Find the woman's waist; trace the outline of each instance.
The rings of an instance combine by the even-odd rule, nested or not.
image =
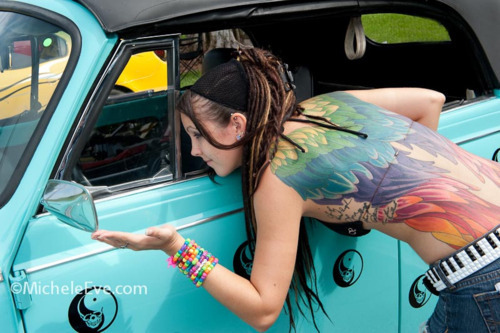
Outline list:
[[[478,272],[482,271],[487,267],[494,263],[498,264],[500,257],[500,224],[468,244],[432,264],[430,269],[426,274],[428,280],[438,292],[447,288],[451,290],[455,288],[467,278]]]

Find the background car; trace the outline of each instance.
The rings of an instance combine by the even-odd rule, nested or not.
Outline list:
[[[25,35],[19,35],[16,40],[4,40],[4,51],[0,58],[2,59],[1,70],[2,88],[0,92],[0,120],[15,116],[22,112],[43,112],[58,82],[68,60],[71,49],[71,40],[67,34],[62,32],[58,34],[48,34],[34,37]],[[166,64],[155,51],[151,51],[132,56],[122,73],[116,82],[114,90],[114,95],[130,92],[166,90],[167,85],[165,74]],[[33,89],[32,80],[33,71],[32,61],[39,62],[37,89]],[[32,46],[36,45],[36,52],[32,53]]]
[[[180,84],[188,70],[196,78],[208,63],[224,55],[224,49],[244,44],[269,49],[288,63],[295,76],[299,100],[334,90],[403,86],[428,87],[442,92],[448,97],[440,121],[439,131],[462,147],[490,159],[500,143],[500,76],[498,2],[493,0],[328,1],[245,1],[89,0],[0,0],[0,62],[5,70],[0,75],[1,113],[10,115],[0,120],[0,314],[0,326],[4,332],[101,332],[254,331],[201,288],[197,289],[175,270],[167,268],[165,255],[157,251],[139,252],[115,249],[91,240],[89,233],[59,221],[68,211],[48,213],[40,203],[46,187],[62,181],[73,189],[59,200],[72,200],[72,213],[95,216],[101,228],[141,233],[149,227],[170,223],[214,253],[223,265],[248,278],[252,265],[252,254],[246,243],[239,173],[211,181],[202,160],[190,156],[190,145],[174,110],[178,96],[196,79]],[[307,225],[316,266],[319,293],[331,320],[318,311],[316,317],[321,332],[413,332],[430,315],[437,298],[426,289],[421,279],[428,266],[405,244],[374,231],[363,237],[342,236],[313,221]],[[11,84],[5,80],[12,53],[8,46],[13,44],[18,54],[27,54],[27,45],[16,41],[30,41],[31,59],[29,63],[29,105],[12,104]],[[43,62],[38,47],[44,36],[67,36],[54,52],[64,56]],[[143,88],[118,88],[131,59],[140,59],[131,77],[144,77]],[[61,63],[50,89],[44,90],[43,65],[61,59]],[[162,79],[157,85],[146,74],[145,58],[156,61],[154,51],[162,57],[156,74]],[[311,320],[295,308],[298,332],[315,331]],[[289,329],[285,310],[269,331],[282,332]],[[432,39],[412,38],[423,30],[421,23],[437,32]],[[90,204],[91,210],[78,210],[82,201]],[[195,309],[192,317],[187,317],[185,309]]]

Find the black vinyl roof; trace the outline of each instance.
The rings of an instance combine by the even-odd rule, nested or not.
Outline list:
[[[318,10],[341,7],[391,6],[399,1],[389,0],[245,0],[74,0],[82,4],[94,13],[106,32],[119,32],[149,25],[172,25],[205,22],[253,18],[273,13],[296,13],[300,11]],[[500,34],[500,0],[415,0],[411,3],[420,3],[425,6],[445,5],[460,14],[472,28],[479,40],[489,59],[497,78],[500,78],[500,43],[497,38]]]
[[[195,14],[214,12],[214,11],[235,8],[242,8],[254,6],[267,6],[275,3],[298,2],[287,0],[238,0],[234,1],[224,0],[117,0],[75,0],[81,3],[94,13],[100,22],[105,31],[110,32],[116,32],[138,26],[154,23],[162,22]]]

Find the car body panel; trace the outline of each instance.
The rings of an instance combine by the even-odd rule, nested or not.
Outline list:
[[[485,100],[476,102],[469,105],[457,108],[449,112],[443,112],[440,119],[439,132],[463,148],[487,159],[491,159],[494,153],[495,149],[499,147],[500,139],[500,98],[496,97],[500,91],[496,90],[496,95]]]
[[[108,250],[106,246],[93,242],[88,235],[68,226],[62,225],[51,215],[45,214],[30,221],[25,237],[27,241],[22,243],[14,265],[14,271],[24,270],[28,275],[32,291],[33,305],[24,311],[24,319],[29,325],[26,330],[58,331],[71,329],[68,323],[68,307],[79,290],[96,286],[105,286],[114,291],[120,311],[113,323],[114,331],[141,330],[147,322],[148,331],[160,330],[163,326],[173,331],[182,330],[185,323],[168,320],[163,311],[177,307],[180,302],[192,303],[203,302],[207,308],[200,316],[199,321],[216,317],[226,319],[208,327],[203,331],[212,332],[223,330],[254,331],[200,289],[195,288],[173,269],[168,268],[163,255],[150,253],[136,253],[114,249]],[[239,175],[235,174],[217,181],[221,184],[216,186],[205,177],[192,181],[169,185],[131,195],[98,201],[96,205],[102,228],[114,228],[119,222],[120,230],[141,233],[149,226],[161,225],[168,221],[181,230],[184,236],[194,239],[204,239],[204,246],[217,253],[222,264],[231,268],[238,248],[245,242],[240,195],[235,196],[234,189],[239,187]],[[366,314],[366,321],[356,321],[356,311],[352,312],[353,318],[337,322],[337,315],[348,316],[342,309],[354,307],[361,302],[380,305],[380,309],[393,313],[398,313],[398,289],[392,287],[398,284],[397,241],[381,234],[375,234],[371,237],[356,239],[337,235],[316,222],[310,229],[315,242],[313,253],[321,259],[316,266],[321,293],[328,308],[332,310],[332,323],[318,313],[321,328],[328,330],[333,326],[339,330],[383,332],[388,330],[397,330],[398,324],[397,315],[387,322],[383,327],[373,328],[372,321],[382,313],[373,310]],[[331,283],[331,276],[337,271],[340,264],[335,259],[345,252],[361,254],[363,258],[353,257],[352,273],[359,282],[351,285],[346,277],[346,285],[339,287]],[[283,314],[270,332],[280,332],[288,328],[288,318]],[[392,252],[393,262],[380,267],[378,257]],[[142,288],[142,294],[120,294],[121,288]],[[310,330],[310,323],[305,319],[298,319],[298,330]],[[65,239],[65,243],[55,242],[47,243],[43,235],[51,234],[54,239]],[[149,307],[139,307],[135,304],[143,303],[145,296]],[[373,249],[373,242],[384,245]],[[229,214],[224,217],[210,220],[222,214]],[[215,236],[207,240],[207,232]],[[373,287],[373,280],[381,282]],[[346,263],[352,258],[347,256]],[[52,319],[47,323],[48,315]]]
[[[158,317],[159,324],[151,323],[157,329],[163,325],[174,328],[175,322],[169,321],[165,316],[150,310],[158,303],[158,309],[170,308],[184,299],[194,298],[192,302],[204,291],[194,288],[173,269],[169,269],[164,257],[159,253],[154,254],[150,252],[140,253],[112,250],[90,239],[90,235],[61,224],[51,215],[44,214],[30,222],[25,238],[33,241],[22,243],[13,270],[25,270],[29,275],[31,281],[37,281],[43,286],[67,286],[72,292],[65,293],[33,293],[33,305],[25,311],[24,315],[30,325],[27,330],[48,329],[45,325],[47,316],[51,317],[50,330],[64,331],[72,329],[68,323],[68,307],[75,296],[76,287],[72,290],[71,285],[85,288],[93,286],[108,286],[114,291],[121,309],[113,325],[116,330],[140,330],[140,325],[144,324],[143,320],[131,321],[133,317],[148,319]],[[97,210],[102,228],[113,228],[119,223],[121,230],[133,232],[144,232],[147,227],[161,225],[167,222],[171,223],[193,238],[206,232],[206,227],[218,230],[232,241],[217,244],[216,237],[206,245],[223,252],[222,247],[235,248],[244,241],[243,228],[231,238],[231,232],[236,230],[229,225],[244,227],[237,221],[241,220],[241,197],[234,195],[232,188],[238,185],[238,174],[220,181],[220,188],[215,188],[211,182],[206,178],[164,186],[122,197],[108,199],[96,203]],[[120,295],[116,286],[146,286],[143,295]],[[229,213],[225,218],[190,228],[189,224],[213,218],[222,212]],[[65,242],[54,242],[47,244],[42,235],[53,234],[54,239],[65,239]],[[223,254],[220,259],[228,263],[233,261],[228,250],[226,259]],[[145,296],[148,300],[148,307],[137,307]],[[212,306],[214,316],[222,308]],[[110,265],[116,266],[111,272],[105,268]],[[172,293],[168,285],[175,286],[176,292]],[[88,267],[94,267],[90,275],[86,273]],[[201,198],[213,198],[210,202]],[[193,202],[203,203],[193,206]],[[124,201],[128,208],[124,210]],[[134,299],[142,299],[139,303]],[[203,298],[207,298],[206,292]]]
[[[11,294],[7,282],[11,266],[29,220],[35,213],[38,208],[40,197],[58,156],[58,152],[70,128],[66,126],[61,132],[61,124],[71,124],[79,110],[78,106],[82,103],[89,88],[99,72],[107,56],[115,45],[116,37],[108,38],[102,31],[93,16],[76,4],[55,2],[46,4],[47,8],[64,15],[87,28],[81,32],[85,42],[74,75],[66,88],[77,93],[67,94],[62,97],[44,136],[31,160],[23,177],[9,201],[0,209],[0,269],[5,272],[5,279],[0,288],[4,294],[2,300],[11,300],[7,302],[0,302],[5,308],[0,319],[0,326],[10,332],[23,331],[20,312],[14,311]],[[39,3],[36,1],[31,2],[35,5]]]
[[[0,327],[7,332],[38,332],[71,331],[86,318],[88,323],[98,325],[99,307],[92,309],[92,302],[79,294],[85,288],[93,295],[102,297],[104,319],[99,330],[112,332],[135,331],[185,331],[188,323],[193,330],[207,332],[230,331],[254,332],[251,328],[213,299],[205,290],[196,288],[174,269],[168,267],[164,255],[156,251],[136,252],[111,248],[91,240],[89,234],[63,224],[53,216],[41,210],[39,203],[48,178],[62,179],[61,173],[79,135],[86,135],[78,129],[94,120],[94,125],[105,126],[127,118],[130,110],[117,109],[115,104],[106,105],[108,116],[93,119],[102,91],[113,87],[105,83],[130,54],[124,51],[123,43],[140,44],[145,41],[138,35],[147,27],[153,37],[163,26],[168,36],[154,39],[148,51],[169,40],[177,51],[175,26],[189,26],[189,21],[197,28],[213,14],[219,24],[227,17],[229,23],[247,17],[264,19],[278,11],[280,19],[290,14],[294,17],[303,9],[313,8],[314,15],[339,8],[348,13],[358,6],[356,1],[330,1],[308,2],[284,1],[233,1],[229,11],[214,9],[226,5],[228,1],[201,2],[149,1],[137,3],[137,8],[150,4],[151,11],[133,21],[126,16],[122,18],[124,26],[109,26],[99,14],[97,18],[84,6],[70,0],[31,1],[22,2],[46,8],[68,18],[80,29],[82,43],[80,53],[71,77],[20,181],[16,184],[11,197],[0,208],[0,314]],[[320,330],[338,332],[413,332],[431,314],[437,298],[422,288],[421,277],[427,266],[407,245],[374,231],[360,238],[339,235],[312,220],[307,224],[316,265],[319,293],[330,316],[330,321],[319,310],[315,311]],[[147,227],[172,223],[187,237],[191,237],[218,256],[224,266],[244,276],[248,275],[251,265],[243,222],[240,177],[237,173],[213,183],[202,169],[193,176],[179,174],[174,170],[169,181],[126,188],[94,200],[101,228],[143,233]],[[500,92],[496,89],[493,94],[449,108],[442,114],[439,132],[468,150],[489,159],[500,141]],[[16,306],[11,288],[18,281],[26,281],[33,290]],[[303,317],[294,307],[298,332],[315,330],[307,312]],[[200,304],[204,309],[196,314],[196,322],[183,317],[185,307],[179,304]],[[288,331],[288,317],[284,310],[269,332]],[[147,18],[167,2],[170,17],[157,16],[158,25]],[[134,13],[126,5],[118,11],[104,14],[115,16]],[[169,71],[168,86],[169,90],[175,88],[177,73]],[[90,7],[101,3],[105,9],[112,1],[80,1]],[[388,2],[362,1],[359,6],[384,4]],[[160,117],[155,108],[139,114]],[[190,12],[174,12],[177,8],[188,7]],[[166,76],[168,63],[160,61]],[[206,20],[192,23],[200,15]],[[177,60],[174,56],[169,65],[174,66]],[[140,89],[149,87],[149,79]],[[486,84],[496,86],[493,79]],[[164,104],[171,103],[170,94]],[[142,288],[135,291],[122,288]],[[112,290],[112,295],[100,287]],[[130,29],[136,23],[138,30]]]

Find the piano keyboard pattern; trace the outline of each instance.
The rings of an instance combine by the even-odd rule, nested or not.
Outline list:
[[[478,239],[471,244],[447,258],[440,261],[438,264],[447,281],[452,285],[469,276],[484,267],[493,262],[500,257],[500,227],[495,230]],[[438,273],[437,268],[434,266],[427,271],[426,276],[438,292],[444,289],[448,286]]]

